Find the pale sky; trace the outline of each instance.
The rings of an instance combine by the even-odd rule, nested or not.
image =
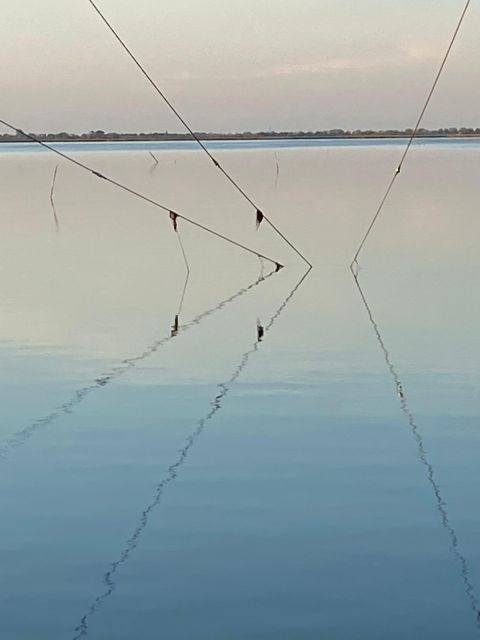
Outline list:
[[[413,125],[462,10],[465,0],[169,0],[96,0],[102,10],[194,129],[211,131],[308,130],[335,128],[403,128]],[[87,131],[95,128],[110,131],[183,131],[92,9],[87,0],[0,0],[0,116],[29,131]],[[480,0],[473,0],[424,126],[480,126]]]

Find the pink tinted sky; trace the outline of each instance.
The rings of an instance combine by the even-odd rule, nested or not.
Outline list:
[[[400,128],[412,126],[464,5],[464,0],[240,0],[176,0],[168,3],[155,0],[97,0],[99,5],[195,129],[215,131],[324,129],[329,128]],[[27,0],[2,7],[0,27],[1,95],[0,117],[30,131],[83,131],[94,129],[123,131],[182,130],[114,40],[86,0]],[[445,73],[425,122],[425,126],[479,126],[480,3],[472,3]]]

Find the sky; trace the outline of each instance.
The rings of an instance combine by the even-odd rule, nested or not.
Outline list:
[[[134,0],[95,0],[169,98],[197,131],[319,130],[334,128],[355,129],[412,127],[431,84],[466,0]],[[88,0],[25,0],[15,3],[0,0],[0,117],[28,131],[183,131],[93,10]],[[425,120],[425,126],[480,126],[480,39],[480,2],[473,1]]]

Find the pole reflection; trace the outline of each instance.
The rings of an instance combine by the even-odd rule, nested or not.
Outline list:
[[[56,165],[54,171],[53,175],[51,188],[50,193],[50,201],[57,235],[59,232],[59,222],[56,209],[54,198],[54,194],[55,188],[58,169],[58,165]]]

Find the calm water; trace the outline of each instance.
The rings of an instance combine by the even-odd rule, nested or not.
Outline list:
[[[252,256],[179,222],[191,272],[181,305],[186,273],[177,239],[165,214],[62,162],[59,166],[54,194],[60,233],[56,234],[49,196],[56,157],[27,148],[0,147],[1,214],[0,253],[1,442],[0,637],[18,640],[129,639],[216,640],[474,638],[480,637],[479,468],[480,305],[478,292],[478,183],[479,143],[417,145],[363,254],[358,289],[347,267],[401,150],[396,144],[271,146],[218,148],[218,156],[278,225],[311,259],[315,267],[304,280],[302,265],[264,223],[257,233],[252,212],[203,156],[183,146],[163,146],[156,166],[147,152],[159,145],[92,146],[82,149],[82,161],[177,210],[285,263],[286,268],[269,277]],[[267,329],[262,342],[257,342],[257,321]],[[179,312],[179,334],[171,338],[171,326]]]
[[[401,138],[387,139],[378,138],[366,139],[359,138],[319,139],[300,139],[228,140],[205,140],[205,146],[212,150],[281,149],[290,149],[328,147],[362,147],[395,146],[404,147],[407,141]],[[125,141],[115,142],[111,141],[89,142],[63,142],[51,143],[53,147],[64,152],[94,151],[145,151],[192,150],[199,151],[198,143],[194,141],[182,141]],[[465,148],[480,147],[480,137],[460,138],[418,138],[413,142],[414,146],[421,146],[425,145],[439,147],[460,147]],[[0,152],[37,152],[50,153],[38,143],[0,143]]]

